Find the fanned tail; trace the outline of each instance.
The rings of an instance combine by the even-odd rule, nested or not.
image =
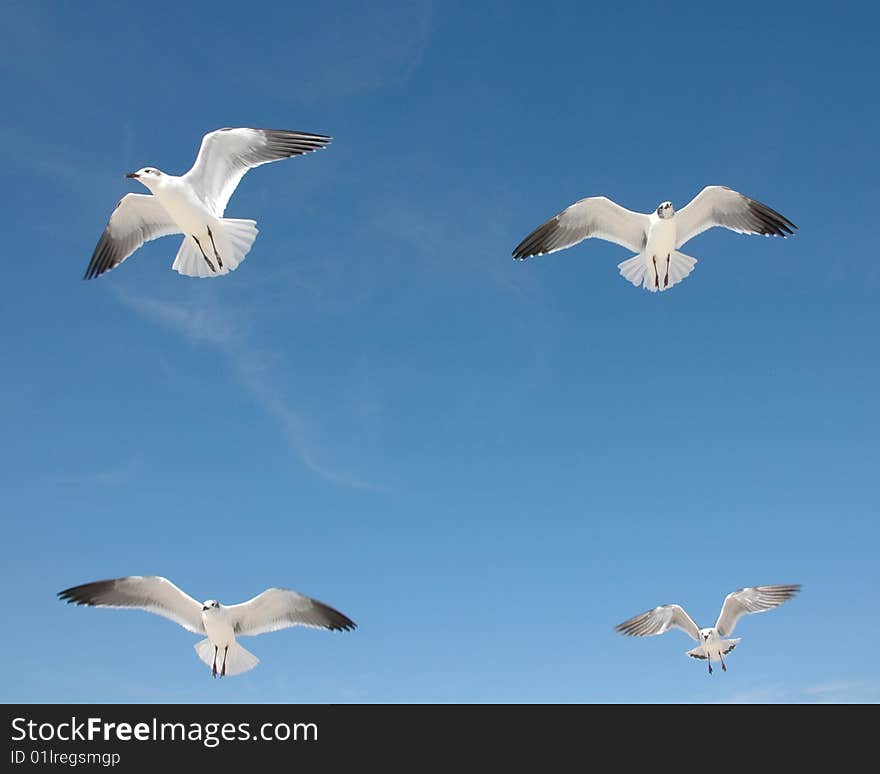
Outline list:
[[[226,655],[226,667],[225,674],[229,676],[244,673],[259,665],[259,659],[236,642],[231,645]],[[213,667],[215,656],[215,646],[206,638],[196,643],[194,647],[199,657],[209,668]],[[219,676],[223,661],[224,651],[220,649],[215,658]]]
[[[202,278],[221,276],[235,270],[247,255],[258,233],[255,221],[251,220],[224,218],[219,221],[212,230],[214,245],[211,244],[211,238],[206,234],[199,237],[201,249],[190,234],[185,236],[172,266],[173,269],[183,275]],[[222,265],[217,261],[214,250],[215,246],[221,257]],[[202,248],[213,265],[213,269],[208,263],[202,253]]]
[[[642,285],[647,268],[644,255],[640,254],[622,262],[618,266],[621,275],[628,281],[637,287]]]
[[[726,655],[732,651],[740,642],[741,638],[723,640],[720,650],[721,655]],[[703,645],[700,645],[686,652],[686,655],[699,660],[706,660],[708,655]],[[716,651],[711,652],[711,661],[716,662],[720,660]]]
[[[696,259],[674,250],[670,255],[667,280],[667,271],[665,255],[662,260],[657,257],[657,277],[655,274],[652,263],[645,254],[640,254],[618,264],[621,275],[636,287],[641,286],[652,292],[667,290],[680,282],[690,274],[697,263]]]

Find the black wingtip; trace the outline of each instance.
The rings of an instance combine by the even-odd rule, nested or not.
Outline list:
[[[543,255],[549,252],[551,245],[551,238],[557,224],[558,218],[557,215],[539,226],[527,235],[517,246],[512,253],[514,260],[524,260],[528,258]]]
[[[332,621],[328,627],[332,631],[352,631],[357,629],[357,624],[352,620],[343,614],[337,611],[333,611],[337,614],[338,618]]]
[[[314,601],[326,618],[325,628],[331,631],[351,631],[357,628],[357,624],[350,618],[334,608],[324,603]]]
[[[57,592],[57,596],[60,600],[71,604],[91,606],[98,606],[100,601],[96,598],[116,582],[112,579],[103,580],[79,585]]]
[[[783,238],[793,236],[798,227],[791,221],[780,213],[760,202],[749,199],[748,208],[751,214],[757,221],[760,226],[758,233],[767,236],[778,236]]]
[[[82,602],[77,601],[75,594],[78,587],[73,587],[57,592],[57,598],[69,604],[82,604]]]

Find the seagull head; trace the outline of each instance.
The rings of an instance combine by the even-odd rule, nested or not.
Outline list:
[[[708,628],[700,629],[700,637],[704,643],[708,641],[714,634],[714,628]]]
[[[672,218],[675,213],[673,205],[671,201],[665,201],[659,205],[656,211],[659,218],[664,219]]]
[[[220,603],[215,600],[206,600],[203,604],[202,611],[207,612],[213,610],[219,609]]]
[[[165,176],[163,172],[153,167],[145,167],[134,172],[126,174],[126,178],[137,180],[151,190],[156,185],[160,184]]]

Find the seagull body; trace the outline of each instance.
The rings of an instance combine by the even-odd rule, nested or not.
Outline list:
[[[168,618],[191,632],[207,636],[194,646],[199,658],[211,668],[213,677],[238,674],[248,671],[259,663],[259,659],[236,642],[236,636],[251,636],[298,625],[338,631],[353,630],[357,625],[345,615],[319,601],[287,589],[271,588],[244,603],[224,607],[216,599],[199,603],[167,579],[159,576],[130,576],[122,578],[94,582],[66,589],[58,594],[60,599],[78,605],[139,608]]]
[[[699,628],[690,616],[677,604],[661,605],[628,620],[615,627],[618,632],[631,636],[652,636],[662,634],[672,628],[679,628],[700,644],[686,653],[689,657],[707,661],[710,675],[713,670],[711,665],[713,661],[721,661],[723,672],[727,669],[723,658],[739,644],[741,638],[729,638],[740,618],[745,614],[765,612],[778,606],[792,598],[800,589],[800,584],[751,587],[744,588],[727,595],[714,627]]]
[[[671,202],[662,202],[653,213],[648,214],[631,211],[602,196],[582,199],[561,212],[526,236],[513,252],[513,257],[519,260],[550,253],[570,247],[590,237],[598,237],[630,249],[638,254],[618,265],[621,275],[637,287],[641,285],[652,292],[663,291],[680,282],[692,272],[697,260],[678,251],[686,242],[711,227],[722,226],[738,233],[783,236],[791,235],[797,227],[782,215],[761,203],[723,186],[708,186],[680,211],[676,212]]]
[[[330,142],[330,137],[299,132],[245,128],[225,128],[205,134],[194,166],[183,176],[169,175],[154,167],[145,167],[126,176],[138,181],[151,191],[151,195],[127,194],[118,203],[94,252],[84,278],[91,279],[117,266],[147,241],[171,234],[183,234],[184,238],[171,268],[182,274],[199,277],[220,276],[234,270],[246,257],[258,232],[255,221],[223,217],[227,203],[244,174],[253,167],[320,149]]]

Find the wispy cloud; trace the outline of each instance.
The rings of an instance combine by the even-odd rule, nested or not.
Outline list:
[[[51,482],[61,485],[93,487],[105,487],[110,488],[123,486],[129,484],[135,475],[136,466],[133,460],[127,463],[100,470],[72,470],[58,473],[52,476]]]
[[[880,700],[880,686],[876,682],[845,679],[838,679],[806,686],[786,685],[778,683],[747,687],[737,691],[724,701],[724,703],[831,703],[837,704],[856,703],[873,703]]]
[[[245,326],[228,310],[221,311],[203,302],[187,305],[129,293],[114,287],[115,296],[124,304],[150,320],[179,332],[195,343],[210,346],[226,358],[237,377],[241,387],[259,407],[277,422],[298,460],[309,470],[335,485],[359,489],[378,490],[382,489],[355,472],[327,462],[315,449],[315,444],[309,440],[310,433],[303,415],[289,401],[273,377],[271,364],[278,354],[253,346]]]
[[[880,701],[880,686],[875,682],[844,679],[840,680],[833,680],[809,686],[803,690],[808,700],[820,703],[851,703],[874,702]]]
[[[736,691],[729,699],[725,699],[723,703],[739,704],[787,703],[790,699],[790,691],[780,684],[770,684],[766,685],[749,687],[742,689]]]
[[[49,69],[45,62],[45,53],[52,50],[44,21],[38,15],[32,4],[11,2],[2,6],[2,16],[5,32],[3,41],[4,45],[0,47],[0,69],[12,73],[17,77],[45,81]]]
[[[255,86],[266,90],[275,97],[283,94],[293,101],[306,103],[329,99],[337,99],[392,86],[405,86],[421,65],[431,37],[432,3],[428,0],[415,3],[383,6],[372,4],[353,14],[348,23],[358,25],[358,35],[351,37],[340,31],[338,38],[327,34],[312,42],[313,51],[297,49],[299,58],[290,71],[296,73],[296,80],[284,88],[280,82],[277,68],[271,73],[261,73],[252,80]]]

